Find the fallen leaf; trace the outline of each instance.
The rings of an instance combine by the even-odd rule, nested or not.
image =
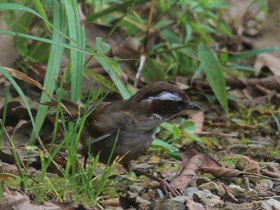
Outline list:
[[[280,63],[280,59],[276,57],[272,54],[268,53],[264,53],[257,56],[254,66],[255,71],[255,75],[258,76],[261,72],[261,70],[265,67],[266,67],[276,76],[280,76],[280,67],[279,69]]]
[[[188,186],[188,184],[194,180],[196,173],[203,160],[204,156],[200,154],[196,154],[198,155],[193,156],[188,162],[185,168],[180,174],[180,175],[176,177],[171,181],[171,185],[176,189],[183,190]]]
[[[260,168],[257,162],[249,158],[250,157],[244,156],[242,155],[236,164],[236,168],[243,171],[257,174],[260,174]]]
[[[203,127],[204,117],[204,113],[201,111],[198,112],[190,115],[189,114],[189,119],[193,121],[195,125],[195,129],[194,134],[198,134],[202,133]]]
[[[2,35],[1,33],[0,40],[0,66],[8,66],[12,67],[14,64],[14,63],[19,56],[19,54],[15,45],[14,38],[14,37],[7,35]],[[7,30],[7,27],[5,21],[4,14],[1,14],[0,17],[1,17],[0,24],[0,30]]]

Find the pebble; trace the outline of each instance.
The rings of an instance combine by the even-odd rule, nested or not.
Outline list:
[[[201,190],[205,190],[203,189],[210,190],[212,192],[217,193],[218,191],[218,186],[215,182],[211,181],[210,182],[199,185],[198,188]]]
[[[270,179],[263,179],[258,183],[257,183],[254,189],[257,191],[264,191],[269,190],[273,188],[274,184]]]
[[[239,196],[244,193],[245,193],[245,190],[239,186],[234,184],[231,184],[228,186],[231,191],[232,192],[234,196]]]
[[[265,210],[280,210],[280,202],[272,198],[271,198],[268,200],[256,201],[255,203],[259,204],[260,207]]]
[[[197,202],[199,202],[207,206],[214,207],[220,207],[222,204],[222,202],[219,196],[212,194],[211,191],[207,190],[203,190],[201,191],[195,192],[193,196],[193,200]]]
[[[187,198],[192,199],[193,197],[193,195],[194,193],[199,191],[200,190],[196,187],[190,187],[183,191],[183,194],[186,195]]]

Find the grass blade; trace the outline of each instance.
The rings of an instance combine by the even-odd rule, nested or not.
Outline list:
[[[93,21],[103,16],[105,16],[112,13],[116,11],[120,11],[133,5],[136,5],[150,1],[148,0],[127,0],[129,1],[125,1],[124,3],[109,7],[109,8],[103,10],[103,11],[96,13],[95,13],[87,18],[88,21]]]
[[[47,20],[45,22],[46,27],[50,33],[51,31],[51,25],[48,20],[48,18],[43,6],[41,1],[39,0],[33,0],[33,3],[36,9],[43,19],[43,20]]]
[[[125,75],[120,66],[116,61],[105,58],[107,57],[96,55],[95,58],[97,61],[97,62],[101,64],[104,69],[110,76],[113,82],[116,86],[120,92],[121,96],[125,99],[129,98],[131,96],[126,87],[123,83],[120,78],[121,78]],[[98,53],[103,55],[103,54],[107,53],[110,49],[110,46],[106,43],[103,42],[101,38],[96,38],[96,48]]]
[[[243,59],[255,56],[259,54],[266,53],[274,52],[276,51],[280,51],[280,47],[271,47],[273,48],[269,48],[257,49],[246,52],[236,55],[230,57],[229,60],[229,61],[233,62]]]
[[[49,59],[48,61],[46,73],[43,86],[46,91],[51,95],[52,95],[55,87],[59,72],[64,48],[61,46],[56,45],[52,45],[51,47]],[[63,9],[62,9],[57,1],[53,1],[54,7],[54,17],[53,21],[55,27],[60,28],[61,31],[65,31],[66,26],[65,25],[65,21]],[[47,113],[48,107],[41,105],[39,105],[36,117],[36,127],[40,130],[44,120]],[[64,42],[64,38],[59,32],[55,31],[53,31],[53,35],[52,40],[55,42],[62,43]],[[41,103],[44,102],[48,101],[49,99],[46,94],[42,93],[40,101]],[[34,137],[34,133],[33,133],[30,139],[30,143],[33,144],[35,139]]]
[[[84,28],[81,26],[78,12],[78,8],[77,1],[73,0],[69,1],[70,0],[64,0],[63,3],[65,7],[68,23],[69,35],[71,39],[70,41],[70,45],[75,46],[81,48],[85,48],[85,39]],[[74,102],[78,102],[80,98],[80,92],[82,77],[83,70],[84,68],[85,56],[83,52],[77,52],[76,50],[72,50],[70,51],[71,73],[71,100]]]
[[[219,61],[210,47],[203,44],[200,44],[198,48],[198,54],[204,71],[206,75],[208,81],[214,93],[225,112],[228,113],[228,102],[227,97],[225,80],[223,74]]]
[[[37,133],[37,131],[35,123],[31,110],[29,103],[27,98],[17,83],[11,75],[5,71],[5,69],[0,66],[0,72],[8,79],[15,89],[19,95],[21,97],[26,108],[32,124],[33,128],[35,132],[36,135]]]

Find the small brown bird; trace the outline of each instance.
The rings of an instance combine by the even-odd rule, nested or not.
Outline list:
[[[142,88],[130,98],[126,100],[108,103],[104,102],[98,105],[94,105],[89,107],[86,125],[82,136],[81,143],[83,147],[83,154],[87,157],[89,152],[95,156],[99,153],[99,162],[107,163],[116,140],[116,144],[112,158],[113,161],[117,156],[122,157],[121,163],[127,170],[142,174],[160,182],[165,191],[170,191],[174,194],[178,194],[166,181],[141,171],[132,168],[129,161],[136,159],[141,155],[145,153],[155,137],[157,127],[162,123],[180,114],[184,111],[191,110],[200,110],[200,107],[190,101],[189,97],[180,89],[176,86],[165,82],[156,82],[147,85]]]

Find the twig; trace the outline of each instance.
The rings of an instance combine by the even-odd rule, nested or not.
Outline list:
[[[140,58],[140,63],[137,72],[134,84],[135,87],[139,86],[138,85],[139,79],[140,81],[141,74],[143,70],[146,60],[147,53],[148,49],[148,45],[149,41],[148,40],[151,34],[150,29],[151,29],[151,25],[152,21],[154,8],[155,6],[155,1],[157,0],[151,0],[151,4],[149,13],[149,17],[146,29],[146,42],[144,47],[144,51]]]

